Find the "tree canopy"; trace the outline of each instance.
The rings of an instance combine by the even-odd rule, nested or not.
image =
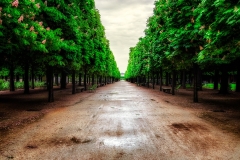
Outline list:
[[[51,66],[55,68],[66,68],[70,70],[82,71],[85,67],[89,72],[108,76],[112,76],[116,78],[120,78],[120,73],[117,67],[113,54],[110,49],[108,40],[106,39],[105,30],[101,22],[99,12],[95,7],[94,0],[66,0],[48,0],[44,1],[38,0],[0,0],[0,59],[1,75],[6,77],[6,72],[4,68],[9,69],[11,65],[15,68],[20,66],[24,67],[26,64],[35,68],[46,68],[47,66]]]
[[[174,0],[156,0],[153,15],[148,19],[144,37],[140,38],[136,46],[130,49],[129,62],[125,75],[126,79],[138,77],[147,72],[155,72],[161,69],[168,72],[176,71],[187,70],[196,66],[202,69],[210,70],[225,65],[231,65],[231,63],[235,63],[239,57],[240,37],[239,39],[240,25],[240,1],[218,0],[212,0],[208,1],[204,0],[196,0],[192,1],[182,0],[178,1]]]

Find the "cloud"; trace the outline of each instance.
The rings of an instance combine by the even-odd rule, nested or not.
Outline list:
[[[95,4],[101,15],[101,19],[103,26],[104,24],[107,39],[110,41],[110,47],[115,57],[115,59],[121,72],[125,72],[127,68],[129,53],[129,48],[135,46],[138,41],[140,37],[144,36],[144,31],[146,27],[146,22],[148,18],[152,15],[154,6],[154,0],[95,0]]]

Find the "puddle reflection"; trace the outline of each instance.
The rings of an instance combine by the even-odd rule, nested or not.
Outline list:
[[[130,138],[124,137],[126,138],[112,137],[106,137],[101,140],[105,146],[112,147],[118,147],[125,148],[134,149],[140,146],[140,141],[136,138],[132,137],[134,138]]]

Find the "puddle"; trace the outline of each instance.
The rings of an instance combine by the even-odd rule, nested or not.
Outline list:
[[[115,94],[119,94],[117,92],[115,93],[107,93],[109,94],[113,94],[111,95]]]
[[[101,140],[102,144],[104,144],[104,146],[113,147],[119,147],[124,148],[135,149],[139,147],[141,141],[137,138],[133,136],[130,136],[131,138],[125,136],[123,137],[103,137]]]
[[[205,129],[205,127],[198,124],[194,124],[193,122],[193,124],[185,123],[174,123],[171,125],[169,126],[176,131],[195,131],[199,132],[204,131],[208,131],[206,127]]]
[[[39,148],[35,145],[27,145],[26,148],[29,149],[34,149]]]

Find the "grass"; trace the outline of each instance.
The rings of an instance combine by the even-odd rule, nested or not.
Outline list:
[[[10,88],[10,83],[9,81],[1,80],[0,78],[0,90],[9,90]],[[16,89],[20,89],[24,88],[24,82],[14,82],[15,87]],[[45,85],[45,82],[34,82],[34,87],[41,87]],[[31,81],[30,83],[29,81],[29,87],[33,86],[32,85]]]
[[[214,88],[214,84],[212,83],[205,83],[203,86],[203,88],[212,89]],[[236,89],[236,83],[229,83],[229,88],[231,91],[235,91]],[[220,86],[222,85],[218,84],[218,89],[220,89]]]

